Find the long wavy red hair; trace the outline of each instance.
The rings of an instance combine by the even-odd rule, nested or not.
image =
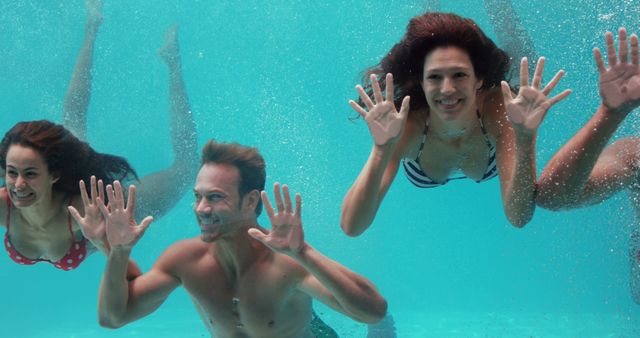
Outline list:
[[[457,47],[467,52],[471,60],[476,77],[483,80],[482,90],[495,87],[500,85],[500,81],[505,80],[509,66],[509,58],[506,52],[496,46],[494,42],[488,38],[473,20],[461,17],[452,13],[428,12],[410,19],[406,32],[400,42],[396,43],[379,64],[368,69],[363,77],[364,89],[371,93],[370,74],[376,74],[379,79],[383,79],[385,73],[392,73],[394,77],[396,107],[400,107],[402,99],[407,95],[411,96],[410,113],[418,111],[428,111],[428,105],[421,86],[424,61],[427,55],[436,48],[451,46]]]

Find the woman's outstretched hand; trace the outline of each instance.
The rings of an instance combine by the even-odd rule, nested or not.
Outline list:
[[[536,132],[549,109],[555,104],[568,96],[572,91],[568,89],[551,98],[547,97],[558,83],[564,74],[562,70],[558,71],[551,81],[541,90],[542,77],[544,68],[545,58],[541,57],[538,62],[536,68],[531,84],[529,84],[528,63],[527,58],[522,58],[520,68],[520,89],[515,99],[507,82],[502,81],[501,85],[507,116],[513,127],[516,133],[531,135]]]
[[[394,105],[394,92],[393,77],[390,73],[386,75],[386,84],[385,97],[383,97],[376,75],[372,74],[370,78],[375,102],[370,98],[362,87],[358,84],[356,87],[362,101],[366,105],[366,110],[353,100],[349,101],[350,106],[364,118],[367,124],[377,146],[382,146],[395,143],[399,139],[405,124],[409,109],[409,96],[404,97],[399,113]]]
[[[99,208],[99,203],[103,203],[104,199],[104,189],[102,180],[96,181],[96,176],[91,176],[90,181],[90,196],[87,192],[86,183],[82,180],[78,181],[84,210],[84,216],[81,216],[79,211],[73,206],[68,207],[69,212],[73,217],[81,229],[83,236],[99,247],[103,245],[103,243],[106,239],[105,234],[105,220]]]
[[[619,28],[619,37],[618,56],[616,53],[613,34],[608,31],[605,35],[608,64],[608,68],[605,66],[601,52],[599,48],[594,48],[594,57],[599,73],[599,90],[603,103],[609,110],[620,113],[628,113],[640,105],[640,85],[639,46],[638,35],[632,34],[630,38],[630,56],[629,53],[629,46],[627,40],[627,33],[625,28]]]

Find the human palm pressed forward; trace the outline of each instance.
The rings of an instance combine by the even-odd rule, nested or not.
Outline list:
[[[274,194],[276,202],[277,214],[275,212],[268,198],[266,192],[262,191],[261,196],[266,212],[270,220],[272,226],[272,230],[266,234],[255,228],[248,230],[250,235],[261,242],[274,251],[290,255],[298,253],[303,249],[305,243],[304,238],[304,232],[302,228],[301,215],[301,197],[299,193],[295,195],[296,202],[295,213],[293,210],[289,190],[287,185],[283,185],[282,189],[284,196],[284,201],[280,191],[280,187],[279,183],[274,183]]]
[[[507,116],[512,125],[517,132],[531,134],[535,132],[541,124],[549,109],[555,104],[568,96],[572,91],[568,89],[549,99],[549,95],[558,83],[564,74],[562,70],[558,71],[551,81],[541,90],[542,77],[545,63],[545,58],[541,57],[538,61],[531,84],[529,84],[528,63],[527,57],[521,60],[520,75],[520,89],[515,99],[506,81],[501,82],[502,90]]]
[[[599,48],[594,48],[594,57],[599,73],[599,88],[603,103],[606,107],[616,112],[627,113],[634,109],[640,105],[640,87],[639,44],[637,35],[632,34],[630,38],[630,61],[629,58],[629,48],[627,40],[627,33],[625,28],[619,29],[619,55],[616,55],[614,43],[614,38],[612,32],[607,32],[605,36],[608,62],[609,68],[605,66],[601,52]]]
[[[98,205],[106,222],[106,235],[108,242],[111,247],[121,247],[125,249],[129,249],[133,247],[142,236],[154,218],[148,215],[140,224],[137,224],[134,218],[135,212],[135,201],[136,189],[132,184],[129,188],[128,200],[125,206],[123,189],[119,181],[115,181],[113,186],[108,185],[106,190],[109,201],[109,208],[107,208],[102,200],[98,199]]]
[[[104,218],[99,208],[99,201],[104,201],[104,188],[102,180],[96,180],[96,176],[91,176],[90,183],[90,197],[87,192],[86,185],[83,180],[79,180],[79,186],[84,209],[84,216],[81,216],[79,211],[74,206],[69,206],[68,209],[71,214],[79,225],[84,236],[97,246],[102,247],[105,243],[106,239],[105,230],[105,223]]]
[[[383,97],[381,88],[375,75],[370,76],[375,102],[373,102],[362,87],[358,84],[356,87],[362,101],[368,110],[366,110],[353,100],[349,101],[350,106],[364,118],[374,139],[375,144],[379,146],[395,143],[401,134],[405,124],[409,109],[409,96],[404,97],[399,113],[394,105],[394,92],[393,77],[390,73],[386,75],[386,87],[386,97]]]

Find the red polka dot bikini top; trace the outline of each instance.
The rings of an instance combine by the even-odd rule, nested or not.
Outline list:
[[[26,265],[32,265],[39,262],[47,262],[54,265],[57,268],[67,271],[76,269],[86,257],[86,240],[83,236],[82,240],[74,241],[75,236],[72,230],[72,222],[71,215],[68,216],[68,229],[71,235],[71,245],[66,255],[59,260],[54,262],[47,259],[30,259],[19,253],[11,242],[9,235],[11,202],[8,195],[6,199],[7,207],[6,225],[7,229],[4,238],[4,244],[7,252],[12,260],[19,264]],[[69,201],[69,205],[71,205],[71,198]]]

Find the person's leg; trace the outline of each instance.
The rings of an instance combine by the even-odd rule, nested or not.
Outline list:
[[[138,201],[137,215],[143,216],[152,215],[157,218],[167,213],[174,206],[194,180],[198,169],[197,142],[196,127],[190,107],[182,74],[181,63],[177,33],[178,26],[174,25],[166,31],[163,44],[158,53],[169,69],[169,90],[171,121],[171,135],[174,158],[173,164],[164,170],[150,174],[142,178],[137,191]]]
[[[520,21],[518,16],[512,5],[511,0],[485,0],[484,5],[497,38],[499,47],[506,51],[511,60],[509,74],[512,78],[511,83],[519,83],[519,60],[523,57],[527,57],[529,61],[529,74],[533,74],[537,59],[538,59],[533,41]]]
[[[63,106],[63,125],[82,140],[86,140],[86,128],[87,120],[86,116],[91,94],[91,74],[94,46],[95,39],[103,18],[101,10],[102,6],[101,0],[86,0],[85,2],[88,14],[85,26],[85,35],[67,91],[66,90]]]

